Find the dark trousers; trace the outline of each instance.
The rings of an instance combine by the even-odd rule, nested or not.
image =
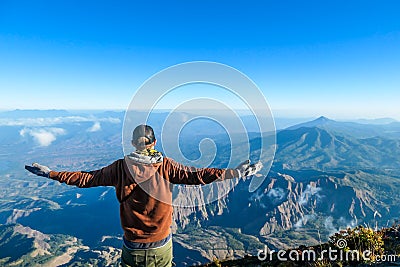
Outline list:
[[[172,250],[172,238],[163,246],[159,248],[147,249],[136,249],[132,250],[128,248],[124,245],[122,249],[121,264],[122,267],[168,267],[172,266],[172,259],[173,255]]]

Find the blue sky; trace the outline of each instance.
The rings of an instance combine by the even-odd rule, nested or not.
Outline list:
[[[232,66],[249,76],[263,91],[274,113],[280,116],[314,116],[325,115],[333,118],[386,117],[400,118],[400,1],[219,1],[203,0],[196,1],[0,1],[0,109],[125,109],[136,90],[147,78],[166,67],[179,63],[196,60],[216,61]],[[180,99],[193,97],[190,91],[181,90]],[[164,108],[168,108],[168,101],[164,101]]]

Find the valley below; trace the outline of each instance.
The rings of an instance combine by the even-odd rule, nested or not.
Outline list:
[[[189,195],[184,186],[175,186],[176,203],[182,204],[173,209],[174,260],[178,266],[189,266],[208,262],[214,259],[240,258],[249,255],[254,255],[266,245],[272,249],[285,249],[302,245],[310,246],[326,241],[330,235],[344,228],[365,225],[378,228],[390,225],[400,217],[400,171],[398,167],[400,160],[400,122],[378,125],[335,121],[322,117],[315,120],[278,130],[276,134],[276,153],[270,172],[254,193],[249,191],[251,179],[231,181],[236,184],[229,193],[206,205],[196,207],[184,208],[190,203],[206,196],[199,187],[196,195]],[[87,189],[66,186],[45,178],[31,175],[24,170],[24,165],[38,162],[56,170],[78,170],[87,171],[101,168],[122,157],[121,138],[123,114],[106,112],[88,116],[65,113],[52,114],[49,110],[47,123],[36,124],[34,117],[26,121],[14,114],[5,114],[0,120],[0,266],[118,266],[122,237],[119,219],[119,207],[114,188],[102,187]],[[203,132],[188,132],[185,141],[212,138],[217,142],[220,157],[213,161],[213,167],[224,167],[225,157],[230,148],[222,132],[212,137]],[[183,152],[194,157],[201,152],[188,145],[182,147]],[[256,137],[250,140],[251,146],[257,148],[262,140]]]

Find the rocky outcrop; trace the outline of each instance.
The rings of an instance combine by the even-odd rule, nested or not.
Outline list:
[[[292,172],[286,173],[282,171],[277,173],[272,172],[261,187],[252,194],[246,190],[247,182],[242,182],[231,192],[217,201],[210,204],[193,208],[175,208],[174,217],[177,228],[184,229],[188,224],[193,223],[205,227],[209,225],[218,225],[241,228],[246,232],[263,238],[268,243],[269,238],[278,232],[294,230],[309,227],[310,222],[321,225],[322,231],[327,234],[344,227],[374,218],[374,214],[381,204],[371,192],[352,187],[342,182],[343,176],[314,171],[300,172]],[[189,199],[190,203],[201,201],[204,196],[200,187],[191,195],[201,200]],[[181,197],[187,196],[187,192],[180,190]]]

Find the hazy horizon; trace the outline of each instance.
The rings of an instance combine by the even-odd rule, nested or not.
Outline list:
[[[321,117],[325,117],[332,120],[345,121],[368,121],[391,120],[400,121],[400,116],[382,116],[378,117],[364,116],[358,116],[350,114],[347,116],[333,115],[331,114],[329,115],[321,113],[315,113],[315,115],[310,114],[308,115],[300,115],[294,111],[290,112],[280,111],[277,112],[272,110],[272,114],[275,119],[285,119],[302,120],[306,121],[309,120],[313,120]],[[58,112],[63,111],[70,112],[72,116],[75,112],[75,114],[84,113],[94,115],[97,113],[108,112],[116,112],[125,113],[127,109],[0,109],[0,113],[15,112],[21,111],[22,112]],[[220,110],[200,109],[191,109],[189,110],[180,110],[177,112],[185,112],[195,114],[199,112],[203,114],[208,113],[212,114]],[[234,111],[238,113],[241,116],[252,115],[252,113],[248,110],[235,109]],[[174,109],[155,109],[151,112],[160,113],[167,113],[172,111]],[[133,110],[138,112],[142,112],[146,110]]]

